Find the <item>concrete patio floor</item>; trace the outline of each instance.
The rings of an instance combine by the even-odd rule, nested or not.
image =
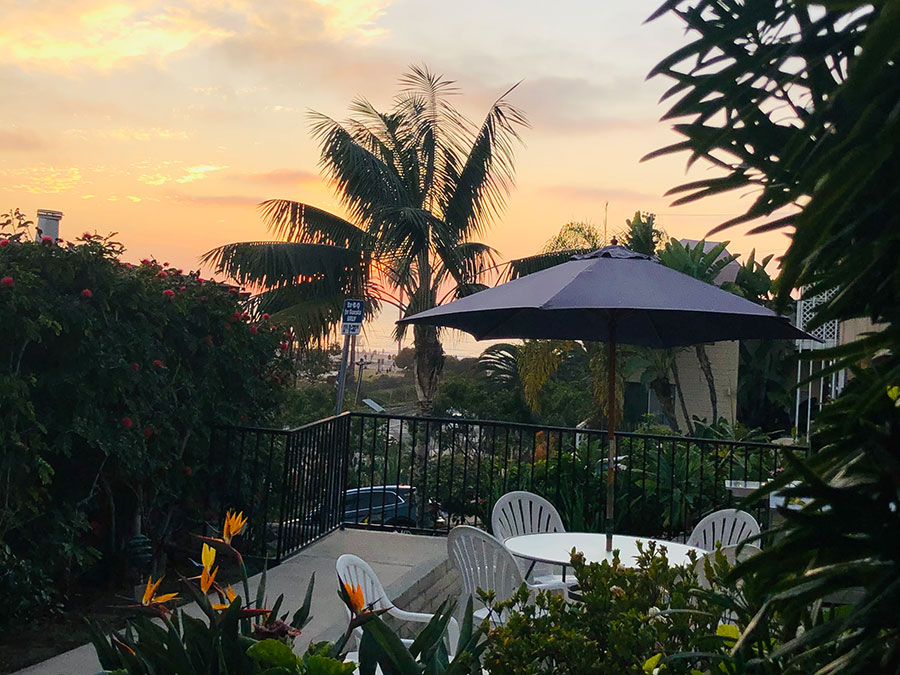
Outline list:
[[[447,562],[446,538],[350,529],[333,533],[267,572],[267,595],[271,603],[283,592],[284,596],[283,610],[292,612],[301,605],[309,578],[314,571],[316,578],[311,612],[312,619],[295,643],[295,652],[302,653],[310,642],[337,639],[346,627],[345,611],[337,596],[335,562],[343,553],[353,553],[365,559],[372,567],[386,588],[388,597],[395,599],[421,581],[438,566]],[[93,675],[101,669],[92,646],[88,644],[19,671],[16,675]],[[250,579],[251,593],[255,593],[259,579],[258,575]],[[196,605],[189,605],[184,608],[191,614],[200,613]]]

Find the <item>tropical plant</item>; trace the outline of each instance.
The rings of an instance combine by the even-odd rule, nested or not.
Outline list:
[[[666,232],[656,228],[656,216],[652,213],[636,211],[632,219],[626,219],[626,227],[621,236],[621,243],[630,250],[650,256],[655,255],[660,245],[666,241]]]
[[[784,341],[758,340],[745,340],[740,343],[737,401],[737,419],[747,426],[764,428],[768,432],[789,431],[791,422],[790,409],[793,400],[792,389],[796,381],[796,355],[793,345]]]
[[[196,673],[247,675],[262,673],[293,673],[313,675],[348,675],[355,670],[354,664],[343,664],[344,638],[333,644],[313,643],[302,658],[294,655],[291,646],[309,619],[315,576],[311,576],[302,605],[292,614],[279,615],[284,596],[280,595],[269,609],[266,605],[266,571],[261,575],[254,600],[250,600],[249,582],[242,555],[232,544],[234,537],[240,534],[247,522],[240,514],[228,512],[221,537],[202,537],[201,572],[195,579],[183,579],[183,584],[205,617],[196,617],[181,610],[170,610],[169,604],[179,599],[177,593],[156,594],[163,579],[148,578],[140,605],[129,606],[140,615],[130,620],[125,630],[106,635],[93,627],[91,632],[92,642],[102,667],[117,674],[142,675],[165,672],[175,675],[192,675]],[[216,565],[217,551],[235,559],[240,568],[243,596],[239,595],[231,585],[223,586],[215,580],[220,567]],[[210,602],[210,593],[217,595],[218,602]]]
[[[381,618],[382,610],[372,610],[371,605],[367,605],[360,587],[352,588],[345,584],[339,584],[339,595],[350,610],[352,618],[347,635],[357,626],[363,628],[359,644],[360,673],[374,675],[377,665],[384,674],[399,675],[475,675],[481,672],[481,656],[487,646],[485,625],[474,623],[471,597],[463,613],[457,642],[453,647],[453,658],[444,637],[455,610],[455,603],[446,600],[440,605],[432,618],[407,648],[400,638]]]
[[[543,253],[576,252],[588,252],[599,249],[605,245],[604,237],[594,225],[583,221],[572,221],[562,226],[558,233],[548,240],[543,249]]]
[[[677,240],[671,238],[659,255],[660,262],[670,268],[710,284],[716,284],[717,277],[726,266],[736,260],[737,256],[727,253],[728,241],[719,243],[706,250],[706,240],[701,240],[694,245],[684,244]],[[718,403],[712,367],[704,344],[696,344],[695,351],[699,364],[707,383],[713,420],[718,420]]]
[[[757,189],[746,211],[719,227],[763,221],[753,232],[794,227],[778,286],[778,307],[785,308],[796,286],[812,295],[835,291],[816,307],[813,327],[826,321],[865,317],[880,328],[856,341],[815,357],[836,359],[835,368],[854,367],[853,378],[840,397],[822,409],[810,441],[818,450],[807,462],[796,462],[766,489],[778,489],[798,480],[785,494],[811,502],[799,510],[784,509],[779,542],[746,566],[744,580],[761,579],[769,592],[752,625],[764,626],[776,616],[794,617],[835,597],[834,593],[854,586],[861,597],[840,615],[794,636],[777,653],[793,672],[900,672],[900,642],[896,608],[900,565],[895,544],[898,529],[897,410],[892,392],[900,378],[900,278],[897,218],[900,197],[894,179],[900,169],[900,120],[896,113],[900,97],[900,41],[900,5],[897,1],[812,4],[783,0],[749,3],[734,0],[665,2],[655,15],[671,12],[684,21],[695,40],[662,61],[653,71],[675,79],[667,95],[675,99],[666,117],[683,119],[674,127],[685,139],[653,154],[690,151],[692,160],[710,160],[719,170],[714,176],[675,188],[680,204],[731,190]],[[853,364],[872,362],[865,371]]]
[[[245,284],[263,289],[258,298],[260,309],[283,318],[309,339],[333,334],[344,297],[363,297],[370,317],[383,304],[397,305],[406,316],[483,288],[482,277],[493,261],[493,249],[475,240],[501,210],[514,179],[513,154],[525,117],[506,100],[507,91],[493,104],[481,125],[476,127],[452,105],[455,83],[416,65],[401,80],[401,89],[391,110],[381,113],[366,99],[356,99],[351,106],[352,117],[344,124],[317,113],[313,115],[313,135],[320,143],[322,167],[349,217],[345,219],[297,201],[271,200],[261,204],[264,219],[279,241],[228,244],[205,254],[204,261]],[[422,411],[431,410],[444,359],[437,327],[416,325],[414,331],[416,392]]]
[[[650,542],[642,546],[634,567],[622,565],[617,556],[610,562],[586,564],[582,554],[573,553],[572,564],[578,583],[574,603],[559,595],[541,592],[533,603],[524,588],[509,600],[495,607],[508,613],[507,622],[491,631],[485,662],[488,672],[497,674],[552,673],[613,675],[650,673],[664,661],[664,673],[697,673],[703,668],[712,668],[727,652],[739,630],[729,621],[718,627],[728,608],[740,602],[741,594],[732,585],[715,594],[698,595],[699,585],[693,565],[679,566],[669,564],[664,546]],[[682,651],[707,652],[692,660],[667,658]],[[728,563],[720,559],[718,570],[723,577],[727,575]]]

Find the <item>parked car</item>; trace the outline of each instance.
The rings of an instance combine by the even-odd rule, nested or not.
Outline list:
[[[417,527],[418,521],[416,498],[416,491],[408,485],[379,485],[347,490],[345,495],[343,521],[347,523],[362,524],[382,524],[400,527]]]
[[[424,514],[419,514],[415,489],[408,485],[376,485],[346,490],[344,498],[343,518],[339,522],[362,525],[368,524],[389,526],[401,530],[416,528],[435,529],[447,528],[447,514],[441,511],[436,503],[429,502]],[[312,539],[337,524],[323,505],[319,506],[304,518],[287,521],[283,525],[287,538],[298,537],[303,540]],[[277,540],[280,523],[271,521],[268,525],[268,538],[272,543]]]

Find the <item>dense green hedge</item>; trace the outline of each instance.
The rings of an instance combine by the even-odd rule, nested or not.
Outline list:
[[[209,453],[208,429],[215,424],[271,421],[290,362],[280,354],[287,348],[284,333],[263,316],[252,319],[243,312],[237,290],[147,259],[136,266],[120,261],[123,247],[105,238],[85,234],[75,243],[27,240],[25,229],[0,229],[0,546],[8,563],[25,560],[30,573],[15,578],[53,578],[65,592],[85,569],[92,568],[95,583],[118,578],[128,569],[124,543],[139,530],[152,539],[157,566],[184,529],[218,517],[208,507],[217,488],[217,456]]]

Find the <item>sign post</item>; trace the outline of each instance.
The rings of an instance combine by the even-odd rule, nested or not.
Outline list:
[[[335,410],[335,415],[342,413],[350,341],[351,337],[360,334],[365,301],[356,299],[345,299],[342,314],[341,333],[344,337],[341,360],[337,383],[337,396]]]

